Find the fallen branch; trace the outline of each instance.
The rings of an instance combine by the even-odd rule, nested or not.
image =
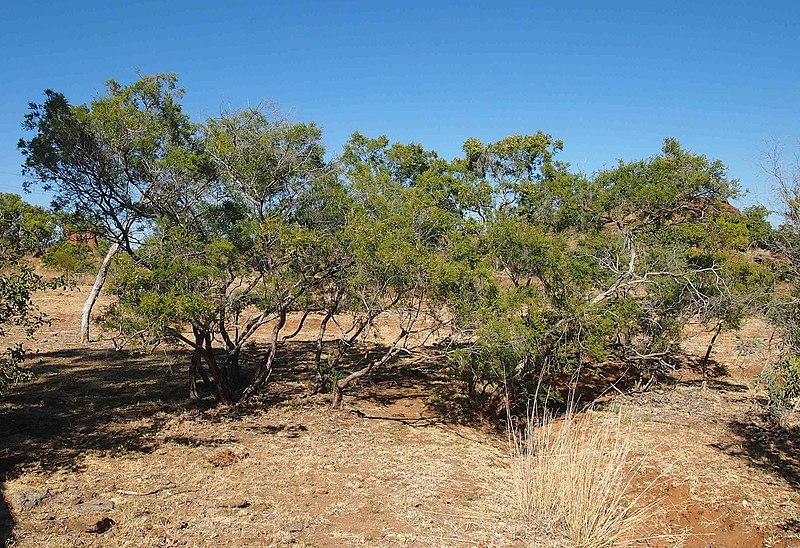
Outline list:
[[[380,416],[368,415],[357,409],[351,409],[350,412],[360,418],[365,419],[394,421],[412,425],[408,423],[423,421],[432,422],[437,421],[437,417],[402,417]]]
[[[174,484],[170,484],[160,488],[150,491],[142,492],[129,490],[117,489],[116,492],[123,495],[136,496],[146,496],[153,495],[176,486]]]

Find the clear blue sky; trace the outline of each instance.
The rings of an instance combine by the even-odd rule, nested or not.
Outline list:
[[[353,130],[405,142],[416,141],[448,158],[458,154],[466,137],[495,140],[514,133],[530,133],[540,129],[566,141],[561,158],[588,172],[613,164],[616,158],[632,160],[657,154],[664,136],[676,136],[686,148],[723,161],[752,194],[740,203],[770,202],[769,184],[755,166],[768,138],[794,140],[800,137],[800,4],[796,2],[677,1],[667,2],[359,2],[286,2],[132,1],[122,2],[15,2],[4,5],[0,34],[0,191],[20,191],[20,157],[16,147],[28,101],[40,101],[45,87],[61,91],[74,103],[86,102],[99,93],[109,77],[128,82],[136,78],[135,72],[176,72],[187,91],[185,108],[197,121],[218,113],[223,105],[239,107],[272,98],[298,120],[313,120],[323,127],[328,150],[336,153]],[[42,204],[50,200],[38,192],[27,199]]]

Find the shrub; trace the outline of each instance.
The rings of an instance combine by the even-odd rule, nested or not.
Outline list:
[[[800,357],[795,354],[766,368],[759,377],[758,381],[764,385],[768,392],[770,410],[780,417],[785,413],[800,406]]]
[[[42,257],[43,263],[48,267],[71,274],[84,273],[92,272],[96,268],[95,261],[95,256],[92,250],[88,245],[82,244],[77,244],[67,241],[60,241],[51,246]]]
[[[8,328],[17,328],[23,330],[27,337],[32,337],[36,330],[46,322],[44,317],[32,300],[32,294],[36,291],[44,288],[48,285],[41,276],[35,273],[31,267],[25,266],[19,267],[3,265],[1,260],[0,265],[6,268],[0,268],[0,339],[6,336]],[[31,373],[21,366],[26,354],[21,343],[5,348],[0,348],[0,394],[6,391],[9,386],[31,378]],[[51,284],[58,284],[58,279]]]

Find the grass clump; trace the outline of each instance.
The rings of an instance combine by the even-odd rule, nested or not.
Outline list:
[[[528,418],[527,427],[521,432],[509,427],[511,451],[511,490],[516,510],[536,529],[558,537],[566,537],[575,545],[583,547],[617,546],[635,543],[635,531],[650,514],[649,506],[638,510],[635,505],[642,493],[631,497],[632,481],[638,467],[630,465],[632,442],[630,429],[624,426],[619,412],[610,417],[592,411],[580,414],[569,412],[562,418],[556,418],[550,414],[539,415],[534,412]]]

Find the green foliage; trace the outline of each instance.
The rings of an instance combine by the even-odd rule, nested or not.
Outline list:
[[[494,192],[492,207],[481,216],[479,261],[486,261],[499,276],[498,290],[468,307],[451,304],[463,341],[453,356],[454,371],[474,397],[483,401],[488,411],[500,413],[507,401],[515,411],[525,408],[528,398],[549,393],[557,380],[613,360],[635,365],[644,379],[655,375],[678,355],[683,326],[694,316],[733,327],[753,306],[752,299],[768,292],[772,279],[768,269],[758,265],[743,253],[752,241],[747,224],[727,213],[725,201],[736,194],[737,182],[727,179],[724,165],[682,150],[676,140],[666,139],[661,155],[597,173],[591,180],[572,174],[554,158],[562,144],[541,133],[527,137],[515,136],[490,145],[471,140],[465,144],[465,165],[473,176],[487,180]]]
[[[206,198],[214,176],[213,169],[197,133],[198,129],[183,112],[180,102],[183,92],[177,85],[177,76],[170,74],[143,75],[135,82],[125,85],[113,80],[107,81],[105,93],[87,104],[72,105],[63,94],[46,89],[44,103],[32,103],[22,126],[33,136],[19,140],[18,146],[24,157],[23,171],[26,187],[37,184],[55,193],[54,206],[62,215],[79,215],[91,228],[93,233],[109,242],[107,258],[101,263],[96,280],[101,288],[112,257],[121,250],[133,256],[139,239],[148,233],[155,219],[160,217],[175,222],[190,222],[194,205]],[[91,291],[82,318],[81,336],[85,343],[89,341],[89,316],[98,292]]]
[[[766,388],[769,398],[769,406],[778,416],[795,408],[800,402],[800,358],[796,355],[792,355],[765,369],[758,379]]]
[[[20,330],[29,338],[46,321],[32,301],[32,293],[50,285],[59,284],[60,280],[48,283],[21,260],[27,255],[41,253],[54,236],[55,223],[52,216],[42,208],[26,203],[16,194],[0,194],[0,337],[5,337],[9,328]],[[0,351],[0,393],[4,392],[10,385],[30,378],[32,374],[21,366],[25,356],[22,344],[18,343]]]
[[[257,330],[270,322],[277,322],[279,332],[289,314],[304,305],[316,306],[311,290],[327,280],[321,273],[330,272],[331,232],[337,229],[335,211],[318,211],[311,206],[337,194],[324,161],[319,130],[313,126],[269,118],[261,111],[252,109],[209,120],[203,131],[207,153],[217,171],[218,184],[194,187],[197,200],[185,212],[187,216],[160,216],[132,258],[120,261],[115,267],[113,291],[120,297],[117,305],[106,312],[106,326],[153,346],[164,340],[179,341],[194,347],[210,369],[219,400],[227,403],[238,398],[233,382],[237,381],[239,357]],[[275,347],[244,391],[245,395],[265,381],[264,371],[269,371],[277,349],[277,334],[273,340]],[[216,341],[223,341],[221,354],[214,346]],[[186,327],[191,326],[192,335],[186,335]]]
[[[25,157],[23,168],[28,186],[36,184],[54,192],[56,208],[72,215],[78,211],[95,231],[111,240],[128,245],[131,233],[141,223],[155,215],[179,217],[197,197],[198,187],[203,185],[210,175],[208,160],[195,135],[196,127],[182,111],[179,101],[184,92],[177,87],[177,76],[169,74],[145,75],[129,86],[110,79],[106,85],[106,93],[87,104],[71,105],[63,94],[50,90],[45,90],[45,100],[42,104],[32,103],[23,126],[34,135],[29,139],[20,139],[18,146]]]
[[[676,139],[666,139],[659,155],[618,165],[588,177],[556,158],[565,145],[548,134],[514,135],[490,144],[468,138],[461,157],[448,161],[420,145],[354,133],[335,162],[326,161],[319,128],[312,123],[296,123],[257,108],[225,113],[197,127],[182,111],[175,76],[155,74],[128,85],[109,81],[106,94],[88,105],[71,106],[62,95],[48,91],[43,105],[33,105],[25,123],[37,135],[20,143],[32,181],[54,186],[69,211],[95,204],[90,224],[104,226],[111,240],[127,248],[128,255],[114,264],[114,291],[119,301],[105,314],[108,327],[153,347],[165,339],[193,347],[195,364],[206,364],[221,402],[249,396],[267,380],[283,343],[294,335],[285,332],[288,315],[320,317],[315,362],[320,389],[333,389],[335,399],[350,382],[426,343],[434,333],[449,357],[447,366],[475,400],[495,414],[506,400],[521,408],[541,390],[610,361],[634,366],[642,380],[651,380],[676,360],[683,328],[692,317],[730,329],[755,308],[766,304],[776,278],[775,269],[752,260],[752,249],[776,241],[762,207],[738,215],[727,203],[739,190],[723,164],[683,149]],[[239,362],[259,331],[269,333],[251,379],[237,385]],[[374,343],[378,321],[390,321],[399,334],[381,347]],[[56,247],[50,260],[63,264],[79,259]],[[343,364],[348,352],[362,368],[354,372]],[[335,323],[338,335],[331,343],[328,328]]]
[[[0,266],[14,263],[26,255],[40,255],[54,238],[55,224],[54,217],[43,208],[26,203],[17,194],[0,193]]]
[[[739,188],[738,181],[728,179],[726,167],[720,161],[710,161],[705,156],[692,154],[682,149],[676,139],[666,139],[661,154],[650,159],[627,163],[622,161],[617,168],[600,172],[593,182],[596,195],[595,209],[599,219],[637,229],[654,230],[670,224],[688,221],[701,217],[704,212],[712,210],[722,202],[736,196]]]
[[[31,297],[34,292],[47,286],[43,278],[35,273],[31,267],[23,266],[19,268],[5,269],[0,275],[0,337],[4,337],[9,327],[21,328],[27,336],[31,337],[34,333],[45,321],[44,317],[33,303]],[[32,378],[32,373],[21,366],[26,355],[20,342],[0,352],[0,393],[6,392],[9,385]]]
[[[43,264],[66,274],[89,273],[96,269],[97,256],[89,246],[85,244],[78,244],[63,240],[52,244],[42,256]]]
[[[763,249],[767,247],[773,238],[774,230],[767,218],[770,212],[767,208],[759,205],[755,205],[747,208],[743,211],[743,220],[747,227],[751,242],[752,243]]]

